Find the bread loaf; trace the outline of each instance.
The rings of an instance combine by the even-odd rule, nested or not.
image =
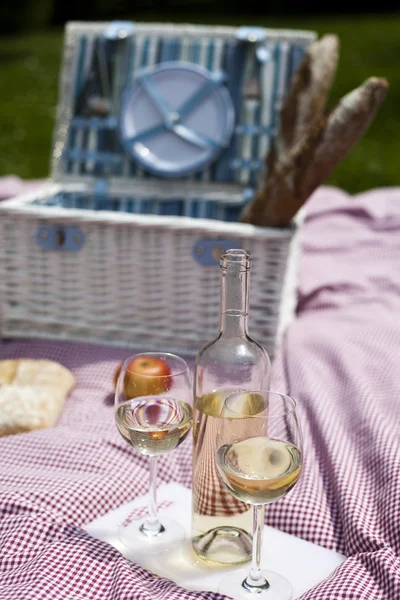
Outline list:
[[[59,363],[47,360],[20,359],[0,361],[0,436],[25,432],[53,426],[62,410],[66,398],[75,385],[75,379],[71,372]]]

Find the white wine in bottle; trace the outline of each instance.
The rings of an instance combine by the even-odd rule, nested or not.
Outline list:
[[[243,250],[228,250],[221,256],[221,295],[220,330],[216,339],[202,349],[196,357],[194,380],[193,443],[192,546],[197,555],[207,562],[222,565],[232,565],[244,563],[251,559],[252,545],[252,508],[232,496],[219,479],[216,463],[216,437],[218,422],[224,400],[229,394],[242,389],[269,389],[270,377],[270,360],[265,350],[247,334],[250,258],[250,254]]]

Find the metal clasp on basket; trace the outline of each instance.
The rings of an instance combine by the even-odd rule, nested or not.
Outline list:
[[[39,227],[36,234],[36,241],[41,248],[45,250],[51,250],[73,252],[77,252],[84,246],[85,236],[82,230],[75,226],[51,225],[44,225]]]
[[[219,266],[221,254],[228,249],[241,248],[237,241],[226,239],[214,239],[206,238],[197,241],[193,247],[192,254],[194,259],[200,264],[204,266]]]

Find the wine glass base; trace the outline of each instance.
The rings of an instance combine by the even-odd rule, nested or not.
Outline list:
[[[135,520],[125,526],[122,525],[119,530],[119,539],[129,551],[130,555],[135,553],[146,554],[157,554],[174,548],[180,544],[186,537],[184,528],[176,521],[163,517],[162,516],[161,521],[164,530],[155,535],[149,535],[143,531],[143,520]]]
[[[269,585],[268,589],[261,589],[247,590],[242,584],[248,575],[249,571],[242,570],[234,573],[231,573],[220,582],[219,588],[219,592],[236,600],[291,600],[293,597],[293,590],[291,584],[281,574],[263,570],[262,575],[268,581]]]

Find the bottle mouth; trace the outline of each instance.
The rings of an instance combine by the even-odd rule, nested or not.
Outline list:
[[[222,269],[234,268],[242,270],[249,270],[251,262],[251,255],[248,251],[241,249],[228,249],[221,255],[220,264]]]

